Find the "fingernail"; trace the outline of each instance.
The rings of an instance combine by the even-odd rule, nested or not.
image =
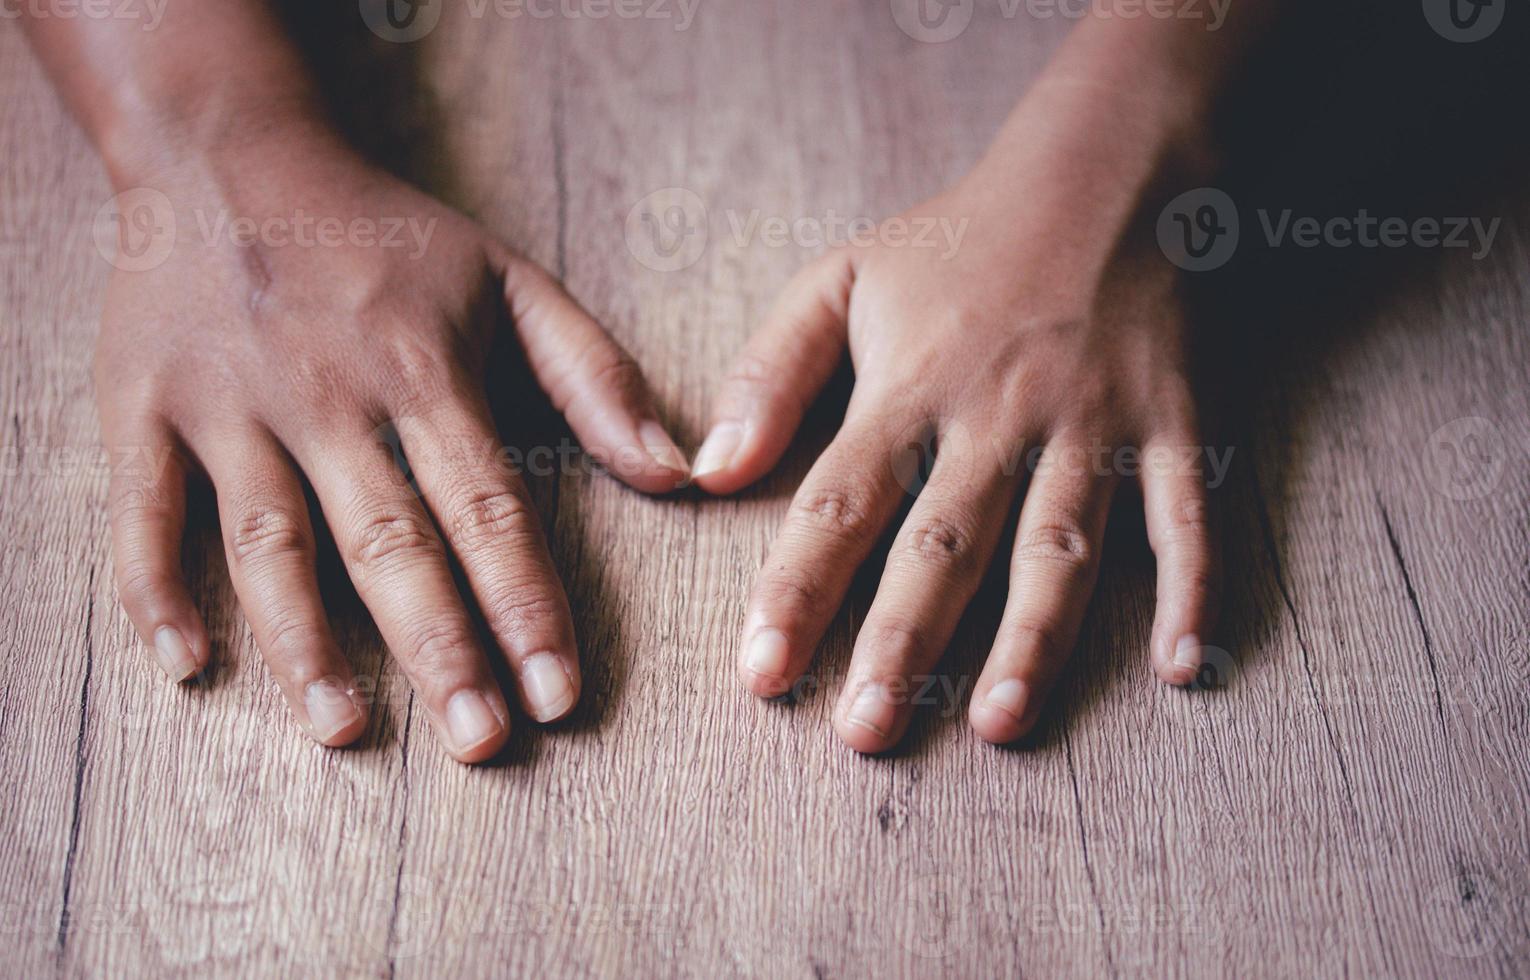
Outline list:
[[[642,422],[638,429],[639,437],[648,453],[663,467],[681,472],[689,472],[689,465],[682,452],[661,424],[652,420]]]
[[[1176,666],[1193,670],[1197,669],[1201,663],[1201,645],[1197,637],[1193,634],[1183,636],[1177,641],[1173,658],[1173,662]]]
[[[783,678],[788,668],[789,656],[789,644],[784,632],[774,628],[762,628],[756,632],[750,641],[746,650],[745,667],[754,674],[765,678],[774,679]]]
[[[996,683],[984,700],[986,704],[1011,716],[1017,722],[1023,721],[1028,697],[1028,686],[1019,679],[1009,678]]]
[[[714,427],[704,441],[698,452],[692,473],[694,479],[724,470],[729,466],[742,441],[743,435],[743,426],[736,422],[723,422]]]
[[[164,672],[174,681],[181,682],[193,676],[198,670],[197,664],[189,646],[178,629],[168,626],[158,628],[154,638],[154,647],[157,661]]]
[[[538,722],[548,722],[562,716],[573,704],[577,696],[576,690],[560,657],[551,653],[539,653],[528,658],[521,667],[520,676],[523,705],[530,716]]]
[[[481,693],[474,690],[462,690],[452,696],[447,707],[447,725],[448,733],[458,752],[466,753],[498,736],[503,730],[502,723]]]
[[[880,684],[868,683],[861,687],[854,702],[846,715],[846,722],[867,729],[882,737],[887,737],[895,722],[895,707],[884,697],[884,690]]]
[[[322,741],[351,726],[361,718],[361,714],[346,690],[332,680],[324,679],[311,683],[306,689],[304,699],[310,726],[315,737]]]

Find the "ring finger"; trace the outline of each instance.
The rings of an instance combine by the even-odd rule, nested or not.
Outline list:
[[[214,483],[231,578],[242,609],[270,670],[289,701],[293,713],[315,740],[335,747],[353,742],[365,728],[366,716],[362,701],[357,697],[354,676],[332,635],[321,599],[315,567],[315,539],[301,482],[288,456],[264,430],[219,438],[211,448],[199,451]]]

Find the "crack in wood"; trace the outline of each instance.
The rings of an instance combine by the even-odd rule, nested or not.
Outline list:
[[[1286,582],[1282,563],[1277,549],[1267,504],[1256,472],[1251,479],[1264,546],[1271,564],[1274,580],[1285,607],[1291,619],[1301,655],[1308,688],[1322,721],[1327,740],[1337,763],[1350,815],[1358,820],[1358,811],[1354,801],[1353,786],[1338,741],[1333,721],[1316,685],[1310,649],[1290,591]]]
[[[56,937],[56,948],[61,953],[65,949],[69,936],[73,878],[76,865],[81,820],[81,808],[85,762],[85,738],[88,719],[90,686],[93,670],[93,628],[96,567],[93,563],[88,572],[84,634],[85,640],[85,667],[80,696],[80,706],[75,750],[75,766],[69,839],[64,863],[60,911]]]
[[[1316,686],[1310,650],[1284,572],[1275,540],[1267,503],[1256,469],[1251,469],[1251,481],[1264,544],[1271,563],[1275,583],[1292,623],[1302,657],[1308,688],[1321,717],[1326,737],[1339,769],[1349,816],[1358,831],[1361,820],[1347,766],[1340,748],[1333,720]],[[1370,911],[1370,923],[1390,965],[1392,957],[1386,946],[1374,893],[1367,875],[1357,867]]]
[[[1441,726],[1445,728],[1445,718],[1443,708],[1443,697],[1434,646],[1423,617],[1419,600],[1401,551],[1400,544],[1388,511],[1377,491],[1375,497],[1394,559],[1402,577],[1408,599],[1423,642],[1425,656],[1433,683],[1437,715]]]
[[[393,952],[397,942],[397,928],[403,876],[405,864],[405,850],[408,821],[409,781],[409,755],[415,694],[412,688],[408,699],[401,743],[400,798],[403,802],[398,838],[398,864],[396,869],[393,896],[388,927],[388,945],[387,977],[391,978],[395,976],[396,964]]]
[[[1111,952],[1097,877],[1092,862],[1085,821],[1085,817],[1070,737],[1064,729],[1063,736],[1066,765],[1070,782],[1078,826],[1083,864],[1101,934],[1102,948],[1111,976],[1115,976],[1117,972]]]

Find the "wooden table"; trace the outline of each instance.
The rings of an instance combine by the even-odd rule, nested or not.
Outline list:
[[[0,621],[0,971],[7,975],[484,975],[763,976],[1144,974],[1510,976],[1530,971],[1530,668],[1527,539],[1530,494],[1525,201],[1496,204],[1506,224],[1490,256],[1436,255],[1377,294],[1342,339],[1281,360],[1253,413],[1224,494],[1229,577],[1218,691],[1167,691],[1146,668],[1153,574],[1138,522],[1116,529],[1086,632],[1042,734],[1021,750],[994,750],[966,729],[964,699],[939,698],[891,758],[858,758],[835,739],[826,717],[875,576],[862,583],[824,646],[822,687],[796,706],[764,704],[737,690],[732,670],[744,599],[791,494],[834,422],[829,411],[765,485],[734,500],[645,499],[597,472],[538,483],[582,637],[588,694],[574,722],[556,731],[519,729],[503,765],[467,769],[440,752],[365,617],[341,601],[336,626],[380,693],[372,731],[354,751],[324,751],[300,736],[250,641],[205,516],[187,550],[222,667],[202,685],[167,686],[115,605],[89,364],[107,265],[92,243],[92,218],[111,195],[97,160],[46,84],[13,22],[0,25],[0,415],[5,453]],[[391,45],[336,15],[345,39],[320,41],[342,117],[405,171],[554,269],[645,365],[675,426],[695,446],[716,378],[807,249],[739,239],[735,224],[761,217],[887,216],[933,192],[972,162],[1068,25],[982,6],[972,27],[950,44],[922,43],[898,27],[886,3],[704,2],[687,24],[674,0],[652,18],[449,16],[422,42]],[[655,189],[690,190],[708,212],[708,246],[693,265],[666,272],[638,262],[624,235],[628,214]],[[981,601],[948,660],[952,683],[969,685],[996,617]]]

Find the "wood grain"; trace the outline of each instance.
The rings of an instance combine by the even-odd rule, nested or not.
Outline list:
[[[836,742],[826,718],[872,583],[863,583],[825,644],[816,687],[796,707],[759,703],[736,689],[731,671],[746,592],[796,484],[833,427],[824,411],[776,475],[736,500],[646,500],[599,473],[549,477],[537,486],[577,615],[589,681],[577,719],[555,732],[520,731],[504,765],[469,770],[440,753],[364,616],[338,602],[340,634],[378,688],[377,721],[360,749],[326,752],[300,737],[250,642],[205,518],[186,551],[223,665],[211,681],[179,690],[164,685],[114,602],[89,364],[106,264],[93,247],[89,224],[110,190],[10,23],[0,25],[0,412],[5,453],[0,621],[0,971],[13,976],[231,975],[435,976],[1267,975],[1517,976],[1530,971],[1530,568],[1530,361],[1524,200],[1496,202],[1506,228],[1486,261],[1453,256],[1394,279],[1344,339],[1280,365],[1245,434],[1225,497],[1229,575],[1221,691],[1185,694],[1152,681],[1144,652],[1152,610],[1152,564],[1129,517],[1118,530],[1081,646],[1042,736],[1024,750],[994,751],[966,730],[962,697],[939,696],[894,757],[861,759]],[[333,86],[341,113],[378,143],[403,140],[395,164],[553,269],[641,360],[675,426],[695,445],[715,381],[779,287],[812,250],[737,241],[731,218],[895,214],[968,167],[1067,27],[982,6],[961,40],[922,45],[898,30],[885,3],[852,3],[704,2],[684,31],[671,19],[448,17],[426,41],[396,48],[358,35],[339,44]],[[711,238],[697,263],[668,273],[641,265],[623,238],[628,213],[650,192],[678,186],[705,202]],[[970,615],[943,676],[969,688],[995,620],[989,600]]]

